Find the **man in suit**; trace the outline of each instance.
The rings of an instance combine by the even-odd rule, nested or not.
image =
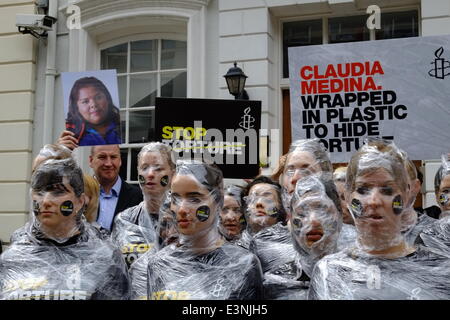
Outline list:
[[[94,171],[96,177],[100,184],[100,201],[97,222],[104,228],[111,231],[114,223],[114,217],[120,212],[128,208],[136,205],[143,201],[143,197],[140,188],[131,185],[122,180],[119,175],[121,164],[121,160],[120,149],[118,145],[103,145],[99,146],[92,146],[89,158],[89,165]]]

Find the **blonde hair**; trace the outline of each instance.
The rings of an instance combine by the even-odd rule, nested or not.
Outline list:
[[[87,174],[83,174],[84,185],[84,189],[85,195],[89,198],[89,202],[86,207],[85,213],[86,220],[91,223],[96,221],[97,217],[97,213],[99,204],[100,184],[95,178]]]

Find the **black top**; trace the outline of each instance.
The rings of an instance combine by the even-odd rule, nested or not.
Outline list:
[[[122,179],[121,189],[120,190],[116,207],[114,212],[114,216],[112,221],[112,225],[110,226],[109,230],[113,230],[114,226],[114,219],[116,215],[126,209],[137,205],[143,201],[143,197],[142,192],[140,188],[136,186],[128,184],[127,182]],[[99,205],[98,212],[98,217],[100,210],[100,203]]]

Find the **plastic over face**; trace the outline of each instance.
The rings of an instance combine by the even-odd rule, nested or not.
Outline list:
[[[247,222],[253,232],[257,232],[260,230],[275,224],[278,220],[278,216],[280,213],[281,204],[278,199],[276,188],[275,186],[265,183],[260,183],[253,186],[250,190],[248,196],[244,198],[247,206],[246,215]]]
[[[351,193],[350,198],[349,209],[355,221],[355,225],[358,230],[359,234],[365,237],[383,238],[387,239],[400,234],[402,224],[401,217],[403,210],[403,200],[405,196],[392,175],[382,168],[377,169],[358,176],[355,181],[355,190]]]
[[[309,175],[320,172],[321,168],[320,163],[314,158],[313,154],[307,151],[299,150],[296,149],[288,155],[283,175],[283,187],[289,192],[287,193],[292,193],[298,180]]]
[[[245,224],[245,219],[244,215],[241,210],[241,207],[239,203],[233,196],[229,195],[224,195],[224,204],[220,214],[220,224],[219,228],[224,235],[230,238],[238,237],[243,230]]]
[[[38,225],[42,232],[49,235],[59,235],[63,236],[65,234],[69,235],[74,233],[74,230],[78,230],[77,223],[79,213],[83,207],[83,202],[82,197],[77,197],[73,189],[68,182],[67,178],[65,176],[60,182],[52,181],[56,183],[42,186],[32,189],[31,194],[33,205],[33,212]]]
[[[304,250],[309,251],[314,247],[323,246],[327,244],[330,240],[330,237],[336,233],[338,223],[340,218],[340,214],[332,200],[325,195],[316,194],[307,194],[293,204],[291,223],[292,232],[296,241]]]
[[[144,194],[151,195],[161,195],[170,188],[170,183],[172,178],[173,172],[171,169],[169,164],[161,154],[157,152],[148,152],[140,157],[138,165],[138,175],[139,183]]]
[[[211,193],[197,181],[193,175],[183,175],[177,174],[174,178],[172,184],[171,204],[170,208],[174,215],[176,220],[178,232],[183,235],[195,235],[211,228],[217,220],[218,216],[217,212],[217,203]]]

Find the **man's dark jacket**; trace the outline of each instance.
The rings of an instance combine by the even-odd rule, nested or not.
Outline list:
[[[122,179],[122,183],[116,207],[114,213],[113,221],[110,230],[113,230],[114,220],[115,216],[120,212],[124,211],[126,209],[137,205],[143,201],[143,196],[140,188],[129,184]],[[100,212],[100,203],[98,213]]]

